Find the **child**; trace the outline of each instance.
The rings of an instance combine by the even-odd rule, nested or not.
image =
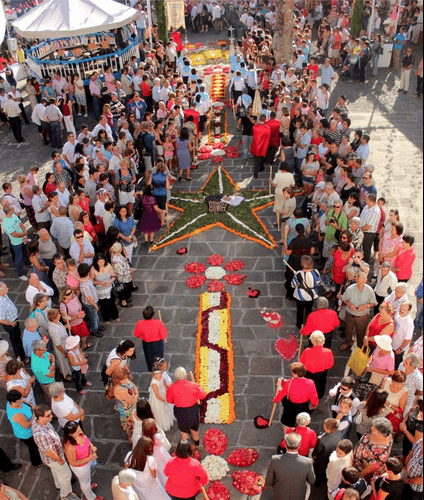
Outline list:
[[[339,484],[339,489],[335,496],[335,500],[342,500],[345,489],[352,489],[358,492],[362,496],[366,491],[368,486],[364,478],[360,478],[359,471],[354,467],[345,467],[342,471],[342,481],[340,485]]]
[[[136,408],[132,411],[132,416],[134,424],[132,438],[131,437],[132,444],[132,448],[134,449],[138,441],[143,434],[142,429],[142,424],[145,419],[155,419],[149,402],[144,398],[142,398],[137,401]]]
[[[164,488],[167,481],[167,476],[165,476],[164,471],[165,466],[171,457],[167,449],[167,444],[169,445],[168,441],[157,428],[155,420],[151,418],[143,420],[142,431],[143,436],[151,439],[154,445],[153,454],[157,464],[157,478]]]
[[[387,475],[379,476],[381,477],[374,476],[371,482],[371,485],[373,493],[373,498],[383,498],[382,494],[385,493],[384,498],[399,498],[405,484],[406,475],[403,471],[403,464],[398,458],[392,457],[387,460],[386,464]]]
[[[149,400],[153,413],[155,414],[157,425],[165,432],[169,431],[173,424],[173,406],[166,402],[166,390],[165,383],[163,379],[162,372],[160,365],[157,362],[153,364],[152,371],[153,375],[149,390]]]
[[[156,361],[159,365],[161,369],[162,373],[162,379],[164,383],[165,389],[167,390],[172,383],[172,380],[167,371],[168,365],[167,367],[167,362],[165,359],[161,358],[155,358],[155,363]]]
[[[317,176],[316,179],[317,184],[323,182],[325,182],[325,169],[322,167],[321,166],[318,170]]]
[[[68,358],[73,370],[73,377],[76,385],[76,389],[81,395],[85,395],[88,391],[83,390],[83,386],[91,386],[92,384],[86,380],[85,374],[87,373],[88,367],[88,363],[86,358],[80,346],[80,338],[77,334],[76,336],[71,336],[66,339],[65,347],[68,352]]]
[[[342,433],[343,439],[348,439],[352,426],[352,416],[351,412],[352,406],[352,399],[348,398],[342,398],[339,403],[339,410],[336,418],[339,422],[339,429]]]
[[[68,271],[66,282],[66,286],[69,287],[79,298],[80,292],[80,288],[79,290],[80,282],[80,277],[78,273],[77,266],[74,259],[69,258],[71,259],[67,259],[66,263]]]
[[[81,301],[88,318],[88,325],[90,334],[96,337],[103,337],[103,332],[106,328],[106,326],[101,326],[98,314],[99,307],[98,302],[98,292],[91,279],[89,277],[90,267],[87,263],[83,263],[78,266],[78,271],[80,278]]]
[[[331,454],[329,464],[326,471],[327,479],[327,489],[329,498],[332,498],[333,492],[338,489],[342,478],[342,470],[346,467],[351,467],[353,462],[353,446],[352,442],[344,438],[338,445],[335,451]]]
[[[348,398],[352,400],[353,404],[352,405],[351,414],[354,416],[360,403],[359,399],[353,390],[354,390],[356,383],[355,379],[351,376],[347,376],[342,379],[340,383],[336,384],[329,392],[329,398],[335,398],[334,403],[331,407],[333,417],[335,418],[339,412],[339,405],[340,401],[344,398]]]
[[[335,254],[338,248],[338,245],[332,245],[330,252],[330,256],[327,260],[325,264],[324,268],[322,272],[322,282],[325,292],[325,296],[329,298],[334,294],[335,290],[335,284],[331,278],[331,274],[333,266]]]
[[[171,171],[172,167],[173,160],[174,154],[174,147],[172,142],[171,135],[167,133],[165,136],[165,141],[163,145],[164,149],[164,156],[166,165]]]

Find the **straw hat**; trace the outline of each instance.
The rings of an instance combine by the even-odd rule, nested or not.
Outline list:
[[[386,351],[391,351],[392,349],[392,339],[387,335],[380,335],[374,337],[374,340],[377,345],[381,350]]]
[[[9,349],[9,343],[5,340],[1,340],[0,343],[0,356],[2,356],[7,353],[7,352]]]
[[[80,338],[77,334],[76,336],[69,336],[66,340],[65,344],[65,348],[68,350],[70,350],[76,347],[80,342]]]

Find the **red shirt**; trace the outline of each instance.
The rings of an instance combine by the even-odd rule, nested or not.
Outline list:
[[[395,273],[399,281],[407,281],[411,279],[413,273],[412,268],[416,258],[415,248],[410,249],[401,251],[396,257],[395,262],[393,267],[400,269]]]
[[[274,403],[278,403],[287,395],[292,403],[304,403],[309,401],[313,407],[318,406],[319,401],[315,383],[313,380],[302,378],[293,378],[295,379],[288,380],[284,383],[281,391],[277,395],[274,399]]]
[[[150,320],[142,320],[137,322],[136,327],[134,331],[134,336],[141,339],[145,342],[154,342],[165,339],[167,336],[167,332],[166,328],[162,322],[158,320],[152,319]]]
[[[315,432],[311,429],[307,427],[301,427],[297,426],[295,429],[291,427],[286,430],[286,435],[292,432],[294,432],[302,437],[302,439],[298,451],[298,455],[307,457],[309,453],[310,449],[314,449],[316,445],[317,441],[317,436]]]
[[[56,183],[47,183],[45,186],[44,191],[46,196],[48,197],[48,195],[52,192],[57,191],[57,187]]]
[[[250,152],[253,156],[258,157],[265,157],[267,154],[270,142],[271,132],[270,128],[266,125],[260,123],[253,126],[253,141]]]
[[[189,458],[185,459],[174,457],[167,462],[164,469],[164,473],[168,478],[165,487],[166,492],[173,497],[182,498],[190,498],[195,496],[200,490],[199,484],[205,486],[208,482],[208,477],[207,472],[197,459]]]
[[[320,145],[323,141],[323,137],[319,136],[316,138],[312,138],[311,141],[311,145]]]
[[[326,309],[320,309],[313,312],[308,316],[305,326],[301,330],[301,335],[309,335],[315,331],[318,330],[325,334],[331,332],[340,325],[340,321],[338,315],[334,310]]]
[[[339,285],[342,285],[346,277],[346,273],[343,270],[347,263],[354,253],[354,249],[352,247],[350,254],[346,260],[342,260],[342,253],[339,248],[335,254],[334,258],[333,269],[333,282]]]
[[[184,47],[182,43],[181,36],[180,32],[176,31],[171,34],[171,37],[176,44],[177,45],[176,49],[178,52],[182,51]]]
[[[308,67],[307,67],[310,73],[310,78],[312,78],[317,77],[319,70],[319,68],[317,64],[311,65],[313,64],[309,64]]]
[[[392,320],[386,323],[382,324],[379,323],[381,316],[380,312],[374,318],[369,325],[368,337],[370,342],[372,345],[376,345],[375,341],[372,339],[376,336],[379,336],[383,329],[391,324],[394,325],[394,321]],[[394,329],[393,332],[389,335],[392,339],[394,334]]]
[[[275,119],[271,120],[266,122],[266,125],[270,128],[271,132],[270,137],[270,146],[277,148],[279,148],[281,144],[280,130],[281,122]]]
[[[174,383],[168,388],[166,395],[167,402],[174,405],[179,408],[189,408],[195,405],[199,399],[204,399],[206,396],[206,392],[197,384],[190,382],[187,380],[182,380]]]
[[[148,82],[147,81],[143,81],[141,84],[141,88],[143,97],[148,97],[152,96],[152,89]]]
[[[198,135],[199,133],[199,121],[200,113],[195,110],[191,108],[184,110],[184,120],[187,121],[187,119],[189,116],[193,116],[194,120],[195,125],[196,123],[197,131]]]
[[[314,347],[305,349],[300,358],[300,362],[303,363],[307,371],[311,373],[317,373],[322,372],[328,370],[334,366],[334,358],[331,349],[325,348],[322,346],[314,346]]]
[[[78,205],[83,209],[81,210],[88,212],[86,213],[90,214],[90,211],[89,198],[86,197],[83,203],[81,200],[78,203]]]

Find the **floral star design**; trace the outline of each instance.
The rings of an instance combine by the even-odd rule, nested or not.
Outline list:
[[[181,216],[175,220],[154,246],[151,250],[157,250],[164,247],[215,227],[219,227],[239,236],[256,242],[267,248],[272,249],[276,247],[276,242],[258,216],[257,212],[273,205],[273,197],[267,190],[243,190],[242,195],[245,199],[239,206],[235,207],[229,205],[226,213],[210,213],[207,205],[204,200],[206,196],[219,194],[232,195],[236,192],[236,185],[228,173],[222,166],[217,166],[199,192],[183,192],[173,193],[168,207],[182,212]]]

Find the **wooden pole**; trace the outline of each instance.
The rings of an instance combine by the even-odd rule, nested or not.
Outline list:
[[[301,336],[300,344],[298,354],[298,361],[300,361],[301,352],[303,344],[303,341],[304,335],[300,334]],[[303,326],[303,324],[301,328],[302,330]]]
[[[276,412],[277,404],[278,403],[274,403],[273,409],[271,415],[268,425],[269,428],[271,426]],[[278,395],[278,394],[281,381],[281,377],[277,379],[276,396]]]
[[[159,311],[158,310],[158,314],[159,322],[160,320],[163,324],[161,312]],[[165,336],[164,343],[167,343],[168,342],[166,337]]]
[[[204,487],[202,485],[201,488],[203,494],[205,498],[205,500],[209,500],[209,498]]]
[[[271,196],[272,192],[272,164],[270,167],[269,187],[269,193]]]
[[[166,216],[166,220],[167,228],[169,228],[169,204],[167,201],[166,206],[166,212],[167,212]]]
[[[292,272],[296,274],[297,271],[296,271],[290,266],[286,260],[284,260],[284,261],[287,266]]]

